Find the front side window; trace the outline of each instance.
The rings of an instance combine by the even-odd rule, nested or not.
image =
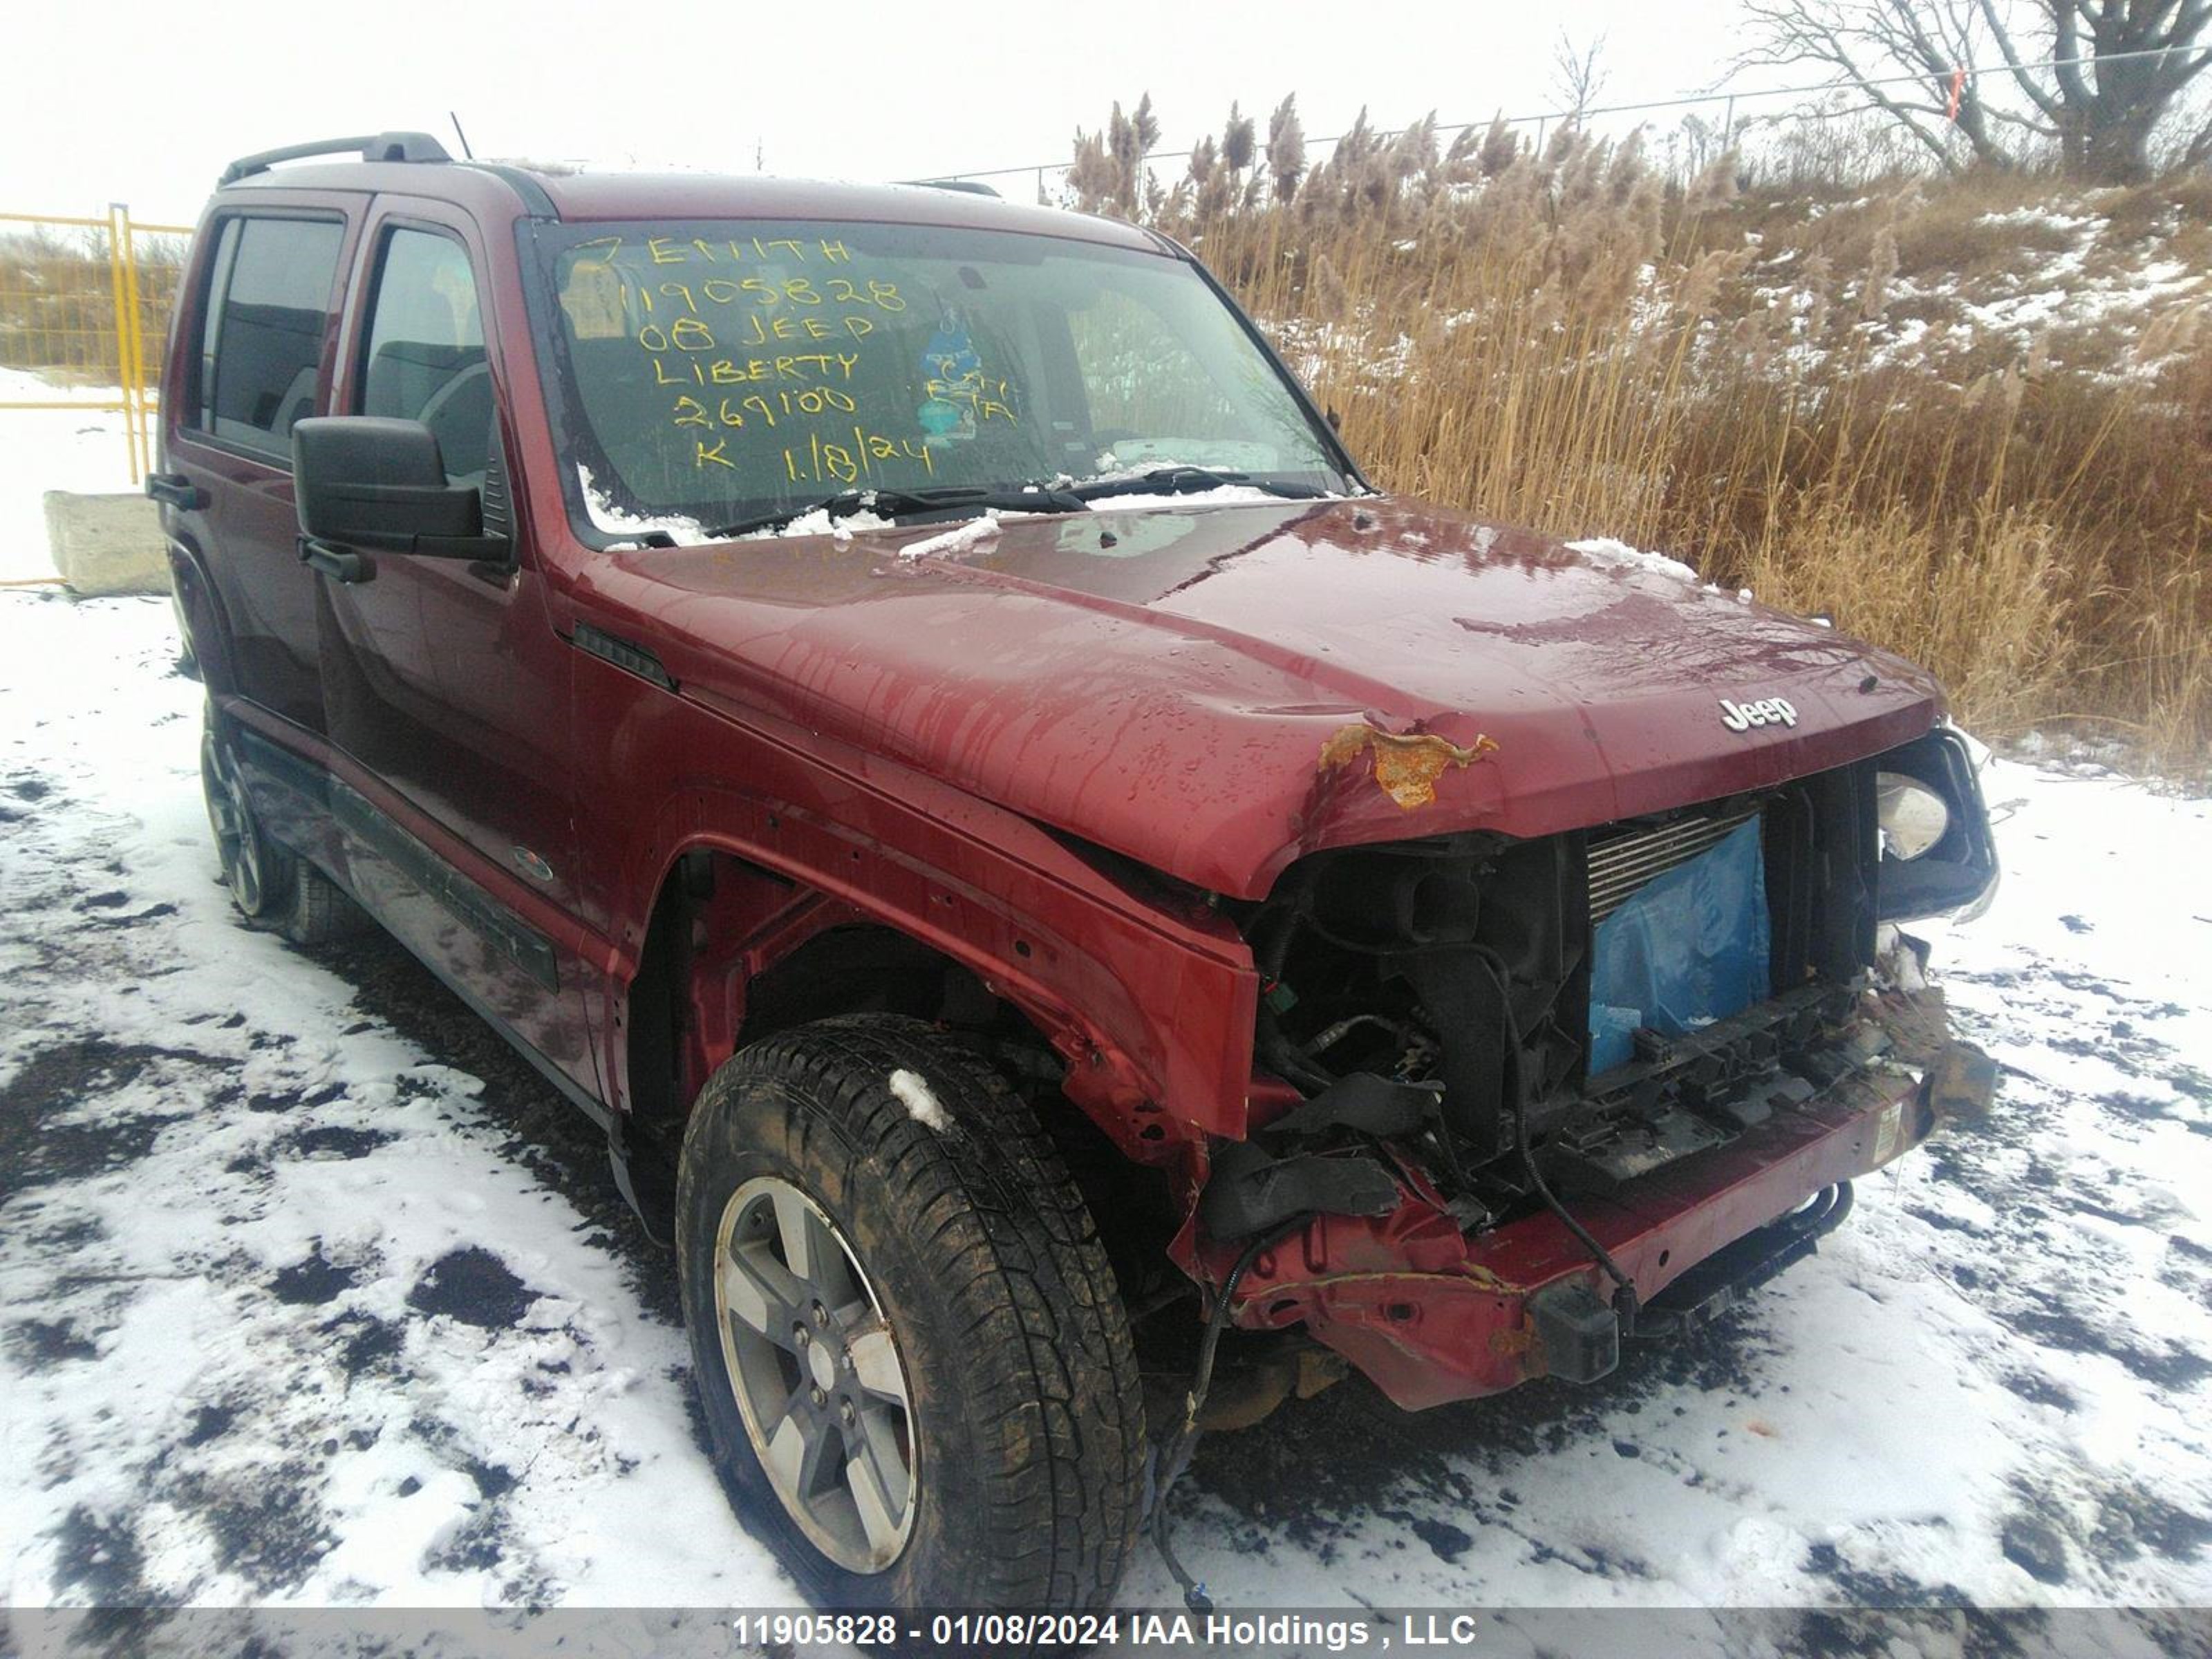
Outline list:
[[[494,410],[494,395],[475,283],[466,252],[458,240],[434,232],[399,227],[386,236],[375,287],[362,375],[362,414],[422,422],[436,437],[449,482],[481,482],[485,470]]]
[[[319,364],[344,227],[334,222],[247,217],[225,222],[217,246],[203,344],[200,426],[218,439],[289,466],[292,424],[315,411]]]
[[[1060,238],[908,225],[725,221],[559,227],[540,232],[549,302],[539,321],[549,388],[599,525],[679,520],[719,526],[848,489],[1002,489],[1180,465],[1234,471],[1258,481],[1332,491],[1347,487],[1332,448],[1285,380],[1201,276],[1180,258]]]
[[[1215,465],[1227,465],[1242,447],[1249,459],[1263,465],[1267,457],[1249,455],[1239,423],[1244,410],[1214,384],[1189,347],[1178,338],[1158,312],[1124,292],[1109,291],[1068,319],[1078,368],[1086,391],[1096,434],[1109,442],[1126,441],[1121,434],[1183,434],[1186,448],[1196,440]]]

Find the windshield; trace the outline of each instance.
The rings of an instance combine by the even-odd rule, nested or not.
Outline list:
[[[1183,466],[1310,492],[1348,488],[1332,447],[1284,378],[1197,270],[1175,258],[1035,235],[909,225],[724,221],[583,225],[541,233],[549,282],[551,386],[592,522],[606,533],[732,525],[849,490],[1015,489]]]

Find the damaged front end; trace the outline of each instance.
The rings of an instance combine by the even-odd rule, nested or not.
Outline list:
[[[1941,1116],[1985,1106],[1994,1074],[1984,1057],[1948,1039],[1942,1006],[1896,922],[1980,903],[1996,879],[1986,818],[1963,738],[1942,726],[1888,754],[1754,793],[1528,842],[1477,831],[1323,852],[1304,858],[1239,917],[1262,977],[1249,1140],[1220,1146],[1177,1258],[1212,1283],[1263,1237],[1235,1291],[1234,1317],[1249,1330],[1304,1326],[1408,1407],[1493,1392],[1538,1374],[1587,1382],[1613,1368],[1622,1336],[1676,1328],[1800,1258],[1849,1210],[1849,1183],[1924,1139]]]

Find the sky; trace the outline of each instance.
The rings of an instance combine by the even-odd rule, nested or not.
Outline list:
[[[16,70],[0,113],[0,212],[95,215],[120,200],[141,220],[191,222],[226,161],[257,149],[336,135],[411,128],[456,147],[448,112],[457,112],[477,155],[557,159],[854,179],[910,178],[1065,159],[1076,128],[1103,125],[1113,103],[1152,93],[1167,143],[1182,148],[1219,126],[1232,98],[1262,114],[1293,91],[1310,137],[1336,134],[1366,105],[1377,126],[1401,127],[1433,109],[1448,123],[1547,110],[1558,103],[1553,50],[1562,27],[1583,45],[1603,34],[1607,101],[1632,101],[1704,90],[1724,71],[1735,14],[1732,0],[1559,0],[1550,5],[1400,1],[1073,4],[973,0],[933,7],[846,1],[829,5],[574,4],[557,0],[377,0],[373,5],[211,0],[195,4],[25,0],[9,24]]]

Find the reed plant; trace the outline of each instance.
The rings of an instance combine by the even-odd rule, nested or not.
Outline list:
[[[2202,778],[2212,748],[2212,190],[2197,182],[2087,193],[2022,178],[1835,177],[1751,187],[1735,156],[1674,177],[1633,141],[1611,144],[1566,128],[1538,149],[1500,127],[1443,138],[1430,123],[1385,138],[1361,122],[1321,166],[1308,167],[1289,100],[1266,125],[1237,114],[1172,183],[1130,163],[1137,131],[1078,138],[1075,204],[1142,219],[1193,246],[1269,331],[1378,483],[1565,536],[1607,535],[1684,558],[1717,581],[1808,612],[1925,663],[1946,680],[1960,719],[1997,739],[2038,729],[2119,738],[2148,765]]]

